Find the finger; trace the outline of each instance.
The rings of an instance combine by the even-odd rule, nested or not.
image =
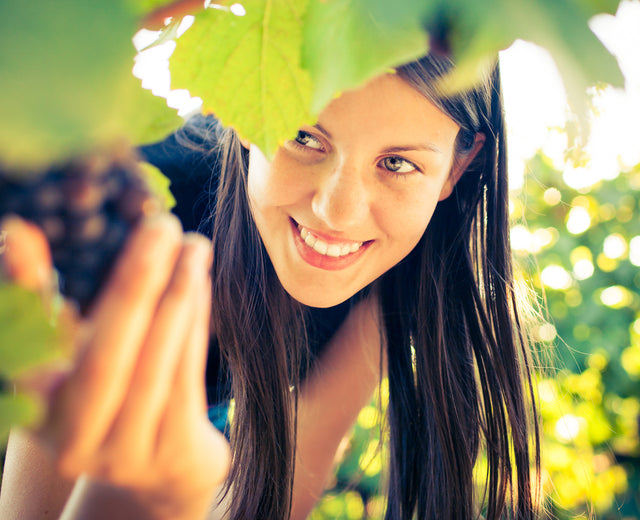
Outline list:
[[[159,428],[155,460],[197,460],[198,464],[190,470],[193,482],[200,480],[204,486],[218,486],[228,475],[231,462],[231,451],[227,439],[211,423],[207,415],[207,404],[205,386],[205,369],[210,336],[211,284],[210,277],[207,277],[207,290],[200,293],[200,299],[197,304],[196,326],[192,330],[181,353],[180,359],[171,393]],[[187,438],[177,448],[180,452],[176,452],[176,445],[163,442],[167,438]],[[182,472],[178,464],[175,470],[178,475]]]
[[[132,233],[116,266],[110,280],[91,311],[80,341],[85,345],[73,372],[55,397],[47,428],[51,441],[72,458],[83,451],[90,453],[101,441],[126,395],[132,371],[160,298],[169,280],[180,249],[182,235],[180,224],[174,217],[163,215],[148,219]]]
[[[210,256],[207,274],[203,283],[203,288],[200,292],[195,311],[195,325],[191,330],[181,354],[173,385],[175,392],[176,401],[186,402],[193,406],[192,410],[184,409],[189,413],[206,413],[207,405],[206,386],[206,366],[211,334],[211,279],[210,274],[211,260]]]
[[[132,377],[128,395],[105,442],[103,451],[119,453],[132,452],[132,457],[150,457],[155,447],[156,433],[167,403],[174,390],[173,383],[185,341],[196,327],[197,307],[202,293],[207,292],[206,283],[211,263],[211,249],[209,241],[200,235],[192,234],[187,236],[170,282],[159,305],[144,345],[140,352]]]
[[[32,290],[39,290],[49,287],[52,275],[52,260],[48,244],[45,236],[39,228],[33,224],[14,216],[3,218],[0,228],[5,241],[2,256],[3,271],[6,277]]]

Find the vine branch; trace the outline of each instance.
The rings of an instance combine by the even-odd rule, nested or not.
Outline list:
[[[166,18],[179,18],[190,14],[194,14],[205,8],[206,2],[203,0],[176,0],[151,12],[144,17],[141,22],[141,26],[148,29],[160,29],[164,27]],[[221,5],[228,3],[226,0],[219,0],[214,3]]]

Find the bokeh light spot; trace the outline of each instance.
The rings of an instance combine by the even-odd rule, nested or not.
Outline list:
[[[576,279],[580,280],[584,280],[592,276],[594,272],[594,266],[592,262],[588,259],[582,259],[577,261],[574,265],[573,273]]]
[[[632,264],[636,266],[640,266],[640,234],[632,238],[629,243],[629,260]]]
[[[627,244],[623,236],[617,233],[615,233],[606,237],[603,244],[603,251],[605,255],[609,258],[614,259],[618,259],[622,257],[626,254],[627,250]]]
[[[600,299],[603,304],[609,307],[616,308],[621,308],[630,304],[632,300],[630,292],[624,287],[617,285],[611,286],[603,290],[600,295]]]
[[[554,188],[549,188],[544,192],[543,197],[543,201],[550,206],[554,206],[558,204],[561,200],[561,193],[558,189]]]
[[[569,273],[562,267],[558,265],[553,264],[546,267],[541,273],[541,279],[544,285],[553,289],[560,290],[567,290],[571,285],[572,279]]]
[[[586,208],[578,206],[579,207],[574,207],[570,210],[566,226],[568,231],[572,234],[576,235],[585,232],[591,225],[591,216]]]
[[[556,338],[557,334],[556,328],[553,324],[549,323],[545,323],[538,328],[538,335],[540,339],[545,342],[551,342]]]
[[[567,443],[573,441],[579,434],[584,421],[583,419],[572,414],[565,414],[557,420],[555,427],[555,434],[559,441]]]

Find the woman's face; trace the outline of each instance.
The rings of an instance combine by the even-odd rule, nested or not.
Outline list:
[[[467,163],[454,166],[454,145],[459,126],[424,97],[397,76],[390,74],[376,78],[360,89],[348,92],[333,101],[320,115],[316,125],[303,127],[295,140],[286,142],[269,163],[257,147],[251,145],[248,180],[249,198],[255,222],[280,281],[287,292],[301,303],[316,307],[333,306],[347,299],[379,277],[410,253],[423,235],[438,202],[448,196]]]

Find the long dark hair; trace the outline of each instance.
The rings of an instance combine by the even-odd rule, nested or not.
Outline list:
[[[518,315],[509,244],[505,135],[498,65],[478,87],[453,97],[439,94],[437,79],[451,68],[449,59],[430,55],[397,69],[398,75],[432,101],[461,126],[456,143],[456,160],[469,153],[478,131],[486,136],[484,145],[458,183],[450,197],[438,204],[427,230],[413,252],[373,284],[378,297],[388,361],[390,450],[387,519],[433,518],[470,519],[482,512],[489,520],[503,517],[534,518],[537,502],[530,472],[539,470],[539,438],[528,349]],[[294,470],[296,406],[300,364],[305,357],[304,308],[281,287],[251,217],[246,189],[248,155],[232,130],[225,130],[221,140],[223,161],[213,226],[213,327],[223,359],[231,372],[235,405],[230,438],[234,455],[229,485],[233,495],[230,508],[231,519],[289,519]],[[472,475],[480,452],[485,451],[488,467],[484,489],[478,492]]]

